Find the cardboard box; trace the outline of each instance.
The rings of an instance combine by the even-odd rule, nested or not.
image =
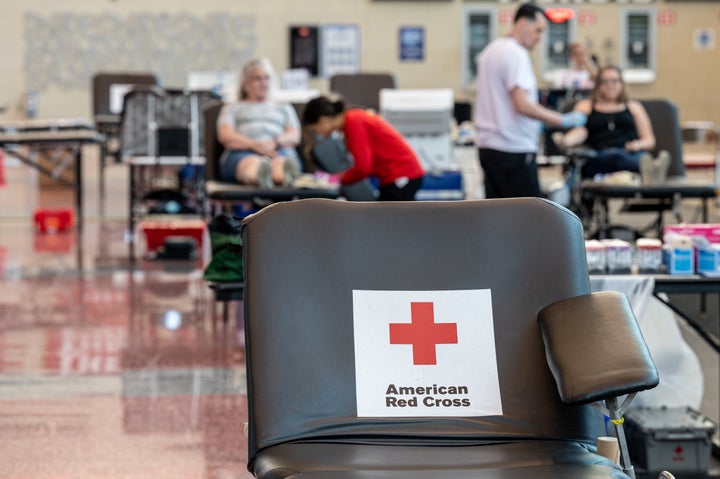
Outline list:
[[[686,274],[694,274],[694,247],[679,247],[667,245],[663,247],[663,262],[669,275],[675,274],[679,275]]]
[[[657,472],[666,470],[672,473],[695,472],[704,472],[708,470],[712,451],[711,440],[717,425],[700,413],[688,407],[678,408],[637,408],[628,410],[625,416],[625,430],[627,435],[628,447],[633,464],[648,471]]]
[[[716,273],[720,272],[720,244],[711,244],[709,247],[697,248],[697,272],[702,274],[705,273]]]
[[[680,224],[678,225],[672,225],[664,226],[663,231],[663,237],[669,233],[672,233],[691,237],[696,236],[704,237],[711,243],[720,243],[720,224]]]

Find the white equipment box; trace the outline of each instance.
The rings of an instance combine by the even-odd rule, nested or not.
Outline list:
[[[381,89],[380,94],[380,114],[405,137],[420,159],[426,171],[430,173],[438,173],[444,171],[457,169],[453,151],[453,144],[451,136],[451,129],[454,107],[454,95],[452,89]]]

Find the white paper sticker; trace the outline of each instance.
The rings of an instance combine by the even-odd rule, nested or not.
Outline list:
[[[494,336],[491,295],[490,290],[430,291],[370,291],[354,290],[353,295],[354,334],[358,417],[459,416],[502,415]]]
[[[110,113],[115,114],[122,114],[124,106],[124,98],[126,94],[132,89],[134,85],[130,84],[111,84],[109,90],[109,109]]]

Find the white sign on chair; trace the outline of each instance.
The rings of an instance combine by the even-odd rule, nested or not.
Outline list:
[[[368,291],[354,290],[353,295],[354,333],[357,403],[358,417],[461,416],[502,415],[502,410],[495,347],[491,295],[489,290],[432,291]]]

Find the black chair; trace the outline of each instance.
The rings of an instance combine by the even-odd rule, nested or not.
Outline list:
[[[116,109],[115,101],[111,101],[111,97],[114,93],[113,86],[124,87],[143,85],[148,86],[158,84],[158,79],[155,74],[143,72],[98,72],[92,76],[92,106],[93,120],[98,132],[104,136],[101,145],[99,168],[99,183],[100,203],[104,206],[105,198],[105,179],[104,174],[108,159],[118,164],[121,160],[120,132],[121,126],[121,112]]]
[[[621,427],[623,409],[615,397],[654,387],[659,379],[626,297],[619,292],[590,294],[582,225],[568,210],[545,200],[529,198],[454,202],[410,202],[362,203],[311,199],[272,205],[245,219],[243,228],[249,429],[249,469],[257,478],[541,478],[625,478],[632,473]],[[623,459],[623,469],[595,452],[596,437],[607,435],[604,416],[589,404],[596,403],[615,424]]]
[[[135,231],[136,221],[143,214],[205,214],[204,179],[205,148],[202,112],[205,105],[217,99],[217,95],[209,90],[164,89],[155,85],[145,86],[139,85],[133,87],[124,95],[122,112],[120,120],[120,158],[129,166],[129,200],[128,231]],[[130,254],[134,254],[132,241],[130,241]]]
[[[539,94],[540,98],[540,103],[548,108],[563,113],[571,112],[577,102],[590,97],[590,90],[582,89],[553,88],[540,90]],[[543,146],[545,156],[562,156],[563,152],[558,147],[552,139],[553,133],[567,131],[567,129],[545,125],[541,139]]]
[[[208,188],[208,183],[219,181],[219,173],[218,171],[220,158],[224,149],[217,138],[216,128],[217,120],[224,103],[219,100],[207,104],[203,112],[205,129],[205,148],[206,160],[205,171],[206,191]]]
[[[654,156],[658,155],[660,151],[666,151],[670,154],[671,158],[670,166],[667,174],[668,178],[675,179],[685,177],[685,168],[683,158],[683,151],[682,144],[683,142],[682,133],[678,110],[674,102],[666,99],[646,99],[640,101],[646,110],[653,126],[653,131],[656,141],[656,146],[651,152]]]
[[[469,102],[454,102],[453,116],[457,124],[459,125],[464,122],[468,122],[472,121],[472,104]]]
[[[158,79],[155,74],[142,72],[97,72],[92,79],[92,98],[93,118],[99,132],[105,135],[101,160],[104,166],[105,156],[109,156],[116,162],[120,162],[119,149],[119,137],[121,113],[112,98],[114,86],[128,88],[141,85],[149,86],[158,84]]]
[[[97,72],[92,79],[93,101],[93,116],[97,118],[99,116],[114,116],[118,122],[121,111],[114,111],[111,107],[111,91],[114,86],[130,86],[146,85],[144,86],[158,85],[158,79],[156,75],[152,73],[142,72]]]
[[[385,73],[376,73],[365,72],[353,74],[336,74],[330,77],[330,90],[341,95],[345,101],[347,106],[352,107],[368,108],[378,112],[380,111],[380,104],[379,94],[381,89],[388,88],[396,88],[396,81],[393,74]]]
[[[620,211],[624,213],[656,213],[655,219],[648,225],[635,231],[635,236],[642,236],[652,231],[659,238],[662,234],[664,212],[673,211],[678,222],[682,222],[678,202],[681,197],[693,194],[694,186],[685,184],[685,167],[683,159],[682,134],[677,107],[672,101],[665,99],[644,99],[640,101],[646,110],[651,121],[656,142],[655,148],[650,153],[655,157],[662,151],[668,152],[671,160],[667,173],[667,186],[663,188],[662,185],[631,187],[618,187],[613,190],[620,190],[617,195],[610,193],[606,186],[589,183],[582,187],[583,193],[600,200],[601,225],[595,235],[599,237],[607,237],[608,224],[607,212],[608,210],[607,199],[611,197],[624,198]],[[706,197],[706,188],[702,188],[698,197]],[[682,195],[672,194],[676,191]]]
[[[204,188],[206,201],[210,204],[209,210],[213,215],[231,211],[233,206],[242,201],[249,200],[245,196],[238,197],[238,194],[247,191],[248,187],[234,183],[221,181],[219,173],[219,162],[224,149],[217,138],[217,120],[224,105],[223,101],[216,101],[207,105],[204,110],[205,140],[205,151],[206,155]]]
[[[151,157],[178,157],[199,159],[205,157],[205,131],[202,113],[207,105],[216,102],[219,98],[215,92],[207,90],[167,89],[154,86],[135,86],[125,94],[120,122],[121,146],[121,156],[123,160],[132,157],[146,156]]]
[[[682,135],[678,111],[676,106],[672,101],[663,99],[650,99],[646,100],[640,100],[647,112],[652,124],[656,143],[655,147],[650,153],[656,158],[661,151],[668,151],[671,160],[667,173],[668,180],[682,180],[685,176],[685,166],[683,158]],[[683,221],[673,198],[651,199],[636,198],[625,200],[621,209],[622,212],[633,213],[653,212],[657,214],[655,221],[639,231],[637,235],[642,235],[653,230],[657,236],[661,238],[663,222],[663,213],[675,210],[677,222]]]

